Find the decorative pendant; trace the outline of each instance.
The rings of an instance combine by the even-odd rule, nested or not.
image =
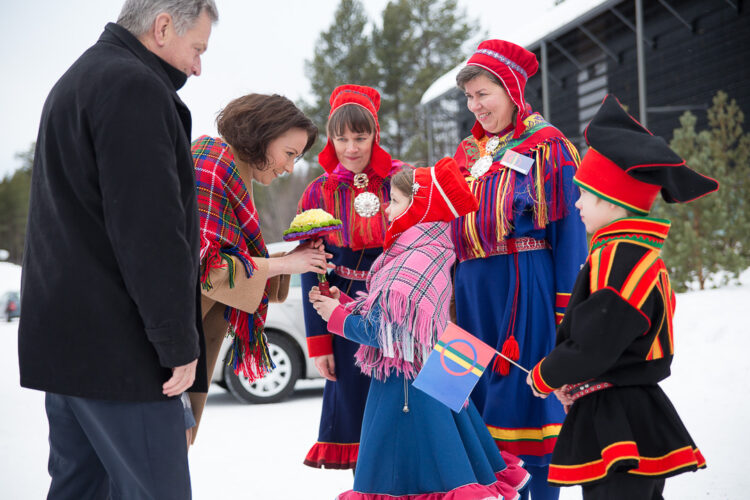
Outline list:
[[[367,174],[363,173],[359,173],[354,175],[353,181],[353,185],[357,188],[363,189],[367,187],[369,180]]]
[[[486,173],[490,168],[492,166],[493,160],[492,156],[488,155],[484,155],[471,166],[470,171],[471,176],[477,179]]]
[[[490,154],[494,154],[496,149],[497,149],[500,144],[500,140],[498,136],[492,136],[494,137],[490,138],[486,145],[486,149]]]
[[[354,204],[355,211],[361,216],[366,218],[371,217],[379,213],[380,209],[380,201],[376,195],[370,192],[362,192],[355,197]]]

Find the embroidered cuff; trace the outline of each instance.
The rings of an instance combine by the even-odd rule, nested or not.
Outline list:
[[[332,345],[332,334],[325,334],[307,337],[308,355],[310,357],[315,357],[325,355],[333,354]]]
[[[349,314],[349,311],[341,305],[340,305],[335,308],[328,321],[328,332],[344,337],[344,323],[346,318]]]
[[[554,388],[547,384],[542,377],[541,372],[541,366],[544,360],[543,358],[532,370],[531,375],[535,390],[539,393],[544,394],[549,394],[553,392]]]

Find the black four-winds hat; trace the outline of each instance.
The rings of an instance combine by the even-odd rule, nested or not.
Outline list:
[[[584,189],[604,199],[641,215],[648,214],[659,190],[667,203],[692,201],[717,190],[719,186],[718,182],[691,169],[681,157],[671,149],[664,139],[654,135],[626,112],[613,95],[607,95],[599,109],[585,130],[584,135],[589,148],[574,178],[574,182]]]

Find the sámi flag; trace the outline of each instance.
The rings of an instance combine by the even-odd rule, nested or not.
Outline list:
[[[413,386],[421,390],[444,404],[457,413],[461,411],[463,406],[480,377],[496,352],[493,348],[454,324],[449,322],[445,330],[440,336],[436,345],[414,381]]]

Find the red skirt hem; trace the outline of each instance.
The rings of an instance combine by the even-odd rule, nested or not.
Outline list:
[[[523,488],[530,479],[530,474],[523,469],[519,464],[509,465],[502,471],[496,473],[497,482],[487,485],[474,483],[461,486],[446,492],[440,492],[416,494],[398,495],[375,493],[363,493],[350,490],[339,495],[336,500],[485,500],[492,499],[515,500],[520,498],[519,490]]]
[[[359,448],[359,443],[326,443],[316,442],[310,450],[304,460],[304,465],[315,468],[338,469],[353,469],[356,467]]]

